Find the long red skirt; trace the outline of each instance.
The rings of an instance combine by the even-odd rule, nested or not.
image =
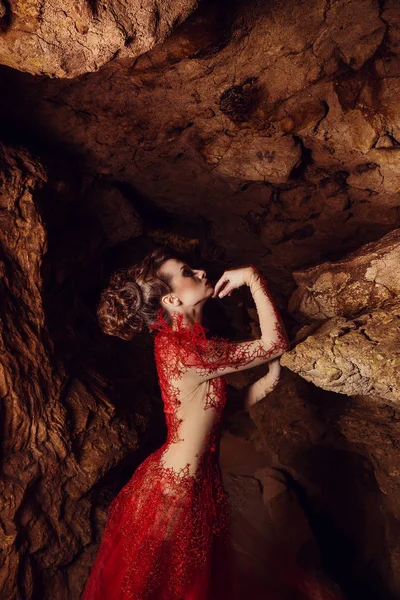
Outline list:
[[[218,464],[212,452],[206,452],[195,475],[189,475],[188,466],[179,473],[160,465],[160,457],[165,445],[144,460],[124,487],[110,504],[104,533],[80,600],[238,600],[242,597],[260,600],[343,600],[343,596],[294,565],[290,565],[279,558],[274,569],[277,582],[286,582],[283,587],[272,582],[268,589],[258,589],[250,582],[244,586],[239,584],[233,549],[231,545],[229,507]]]
[[[165,445],[144,460],[124,487],[110,504],[104,533],[81,600],[228,600],[238,599],[229,528],[229,512],[226,494],[223,488],[220,470],[213,453],[206,453],[196,474],[190,476],[187,467],[179,473],[160,465],[160,457]]]

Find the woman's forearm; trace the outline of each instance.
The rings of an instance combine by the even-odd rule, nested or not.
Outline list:
[[[276,387],[279,381],[281,369],[278,357],[268,363],[269,370],[268,373],[256,381],[247,388],[245,393],[243,406],[246,411],[252,406],[261,400]]]
[[[281,354],[288,350],[290,346],[289,340],[280,316],[276,307],[264,276],[260,273],[256,267],[250,264],[249,275],[246,282],[250,289],[258,314],[261,332],[261,339],[267,351],[273,347],[275,352],[281,350]]]

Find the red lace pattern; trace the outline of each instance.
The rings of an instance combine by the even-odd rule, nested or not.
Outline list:
[[[165,321],[160,308],[159,315],[152,328],[155,333],[155,356],[168,430],[167,441],[141,463],[129,481],[110,504],[105,528],[93,567],[81,600],[238,600],[238,591],[230,534],[230,519],[228,503],[217,459],[221,417],[226,401],[226,379],[218,373],[226,367],[235,368],[249,366],[259,358],[265,359],[285,340],[283,331],[276,345],[267,352],[259,340],[235,343],[215,336],[207,340],[205,327],[198,323],[186,326],[181,315],[174,315],[171,326]],[[178,456],[192,459],[179,469],[165,465],[163,457],[170,448],[179,448]],[[197,449],[187,432],[200,433],[197,451],[191,456],[188,450]],[[184,429],[189,424],[193,429]],[[185,412],[188,406],[191,412]]]
[[[81,600],[110,599],[114,597],[108,586],[112,561],[119,578],[115,583],[123,594],[115,597],[133,600],[179,600],[183,598],[234,600],[237,596],[230,538],[229,508],[216,455],[219,440],[221,415],[226,401],[226,380],[221,377],[206,383],[203,411],[213,411],[202,452],[197,453],[198,465],[194,473],[190,473],[190,462],[180,469],[164,466],[162,456],[171,445],[185,441],[180,435],[182,420],[177,414],[181,403],[178,383],[188,368],[185,359],[195,364],[208,344],[205,335],[205,328],[199,323],[187,328],[180,319],[174,319],[172,328],[164,321],[161,310],[153,327],[156,331],[155,342],[155,356],[169,435],[164,445],[144,460],[128,482],[109,506],[107,522],[95,562]],[[214,363],[227,357],[227,352],[214,354]],[[207,369],[207,362],[203,359],[202,368]]]
[[[280,315],[278,311],[271,293],[268,287],[266,280],[262,274],[255,266],[251,264],[252,269],[258,274],[259,279],[260,287],[263,291],[265,295],[270,301],[275,317],[276,321],[275,326],[275,331],[279,340],[277,346],[281,348],[286,351],[290,346],[290,342],[284,326]]]

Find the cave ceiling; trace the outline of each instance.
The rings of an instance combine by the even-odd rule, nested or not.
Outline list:
[[[246,495],[255,499],[279,536],[293,540],[293,510],[298,518],[293,548],[319,549],[328,569],[354,600],[393,600],[400,596],[399,503],[400,302],[400,4],[398,0],[201,0],[84,0],[0,0],[0,391],[4,440],[0,497],[4,499],[0,545],[5,548],[0,595],[5,598],[78,598],[104,524],[108,503],[141,460],[162,442],[164,422],[150,340],[143,335],[130,345],[100,333],[94,308],[107,275],[117,266],[130,264],[160,241],[187,252],[215,278],[227,267],[253,263],[265,274],[291,339],[291,349],[282,356],[283,382],[246,417],[229,402],[222,454],[234,503]],[[240,337],[258,336],[257,312],[242,292],[217,309],[215,324]],[[255,375],[237,372],[229,378],[230,400],[236,398]],[[251,445],[259,454],[245,467],[245,457]]]
[[[26,45],[14,42],[21,15],[5,25],[0,53],[4,55],[1,83],[2,128],[52,143],[72,154],[88,177],[135,192],[138,210],[147,203],[188,219],[205,222],[213,251],[204,249],[203,258],[219,257],[227,262],[258,262],[284,294],[294,290],[292,271],[319,262],[322,258],[335,259],[393,229],[399,225],[400,151],[400,104],[396,102],[400,89],[400,14],[396,1],[354,0],[347,2],[262,2],[238,0],[231,3],[164,2],[165,13],[159,17],[159,29],[144,18],[135,28],[143,33],[136,36],[118,24],[131,16],[126,12],[109,17],[115,3],[89,3],[79,18],[68,1],[63,9],[75,23],[74,35],[54,37],[53,19],[57,3],[44,3],[47,13],[29,15],[31,25],[24,34],[36,61],[26,59]],[[89,20],[90,4],[108,14]],[[40,23],[42,40],[38,51],[38,34],[33,32],[33,22]],[[60,55],[71,57],[69,67],[60,60]],[[133,37],[141,42],[125,42]]]

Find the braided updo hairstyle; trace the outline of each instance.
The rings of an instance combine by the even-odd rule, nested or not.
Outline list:
[[[145,256],[140,264],[117,270],[110,278],[107,287],[101,292],[100,299],[97,309],[97,315],[101,329],[104,333],[119,337],[125,340],[132,340],[136,333],[141,333],[155,321],[159,308],[162,308],[164,318],[169,322],[170,318],[167,310],[161,306],[160,300],[163,295],[170,293],[172,289],[167,278],[158,274],[158,270],[166,260],[177,257],[170,252],[162,248],[157,248]]]

